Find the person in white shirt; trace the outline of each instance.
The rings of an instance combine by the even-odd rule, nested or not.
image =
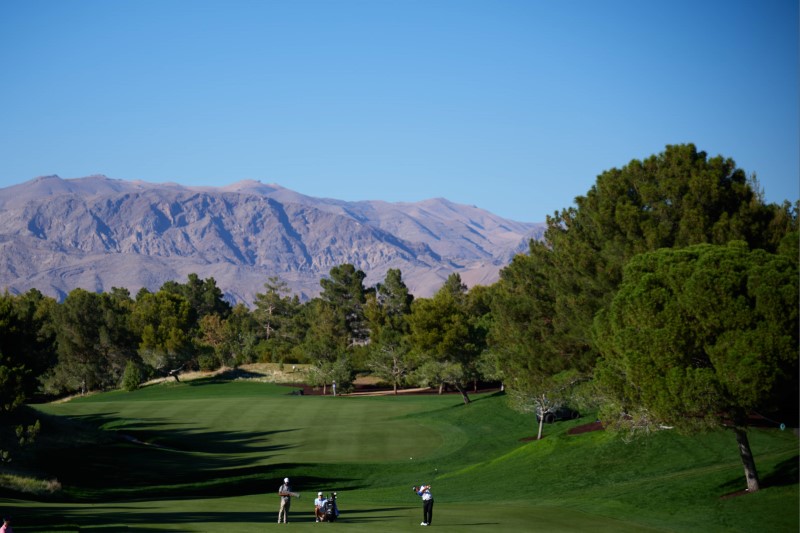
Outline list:
[[[317,498],[314,501],[315,510],[314,508],[315,520],[317,523],[323,520],[325,516],[325,506],[327,499],[324,497],[323,492],[318,492]]]
[[[292,492],[288,478],[284,478],[284,483],[279,488],[278,493],[280,497],[280,505],[278,518],[277,522],[280,523],[282,518],[284,523],[288,523],[288,513],[290,509],[291,501],[291,497],[299,497],[299,494]]]
[[[423,506],[423,522],[419,525],[426,526],[431,525],[432,520],[433,498],[431,491],[431,485],[422,485],[418,487],[414,486],[412,488],[416,494],[422,498]]]

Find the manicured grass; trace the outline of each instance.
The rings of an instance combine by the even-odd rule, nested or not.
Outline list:
[[[727,499],[720,498],[745,486],[733,435],[723,432],[688,438],[666,431],[627,444],[605,431],[568,435],[567,430],[592,418],[547,425],[543,441],[522,441],[536,432],[532,418],[510,411],[502,394],[477,395],[473,403],[463,407],[459,396],[342,397],[290,396],[286,387],[247,381],[226,382],[212,379],[152,386],[132,393],[116,392],[35,407],[46,417],[36,456],[25,458],[58,478],[64,491],[44,501],[1,500],[17,517],[15,531],[240,531],[260,531],[277,516],[277,487],[285,475],[304,496],[293,502],[292,529],[312,530],[311,510],[315,491],[338,491],[342,521],[323,526],[348,531],[405,531],[419,526],[422,505],[409,487],[432,482],[435,496],[434,527],[460,532],[493,531],[796,531],[798,527],[798,438],[789,431],[753,429],[751,440],[765,489],[756,494]]]

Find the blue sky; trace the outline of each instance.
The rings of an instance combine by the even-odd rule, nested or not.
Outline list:
[[[700,150],[734,159],[748,174],[756,173],[769,202],[798,199],[800,186],[800,112],[798,108],[798,2],[794,0],[656,1],[628,0],[327,0],[193,1],[175,0],[1,0],[0,13],[0,188],[52,173],[67,179],[100,173],[117,179],[221,186],[248,178],[278,184],[308,195],[353,200],[417,201],[437,196],[479,207],[518,221],[540,221],[587,192],[600,172],[663,151],[666,145],[693,142]]]

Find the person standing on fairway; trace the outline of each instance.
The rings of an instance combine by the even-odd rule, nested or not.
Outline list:
[[[423,522],[419,525],[426,526],[430,526],[432,521],[433,497],[431,491],[431,485],[424,485],[412,487],[415,493],[422,498],[423,506]]]
[[[289,483],[289,478],[284,478],[284,482],[280,487],[278,491],[280,498],[280,505],[277,523],[281,523],[281,519],[283,519],[283,523],[288,523],[288,513],[290,509],[291,497],[300,497],[297,493],[292,492]]]

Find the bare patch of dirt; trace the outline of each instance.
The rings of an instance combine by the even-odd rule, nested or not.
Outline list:
[[[593,431],[603,430],[604,429],[600,421],[596,421],[571,428],[566,432],[570,435],[576,435],[585,433]],[[530,436],[519,439],[522,442],[529,442],[538,440],[536,436]],[[547,435],[543,435],[542,439],[543,438]]]
[[[336,393],[341,396],[392,396],[394,392],[392,388],[372,383],[357,380],[353,385],[353,390],[347,393]],[[320,387],[315,387],[302,383],[279,383],[295,391],[303,390],[303,395],[322,395],[324,390]],[[398,389],[398,395],[439,395],[438,388],[424,387],[418,388]],[[498,388],[483,388],[479,387],[477,391],[471,390],[467,393],[469,394],[498,392]],[[446,395],[460,395],[459,391],[446,390],[441,394]],[[327,386],[326,395],[332,395],[331,386]],[[288,394],[293,393],[290,390]]]
[[[593,422],[574,427],[569,429],[567,433],[571,435],[575,435],[593,431],[604,430],[602,422],[598,421]]]

